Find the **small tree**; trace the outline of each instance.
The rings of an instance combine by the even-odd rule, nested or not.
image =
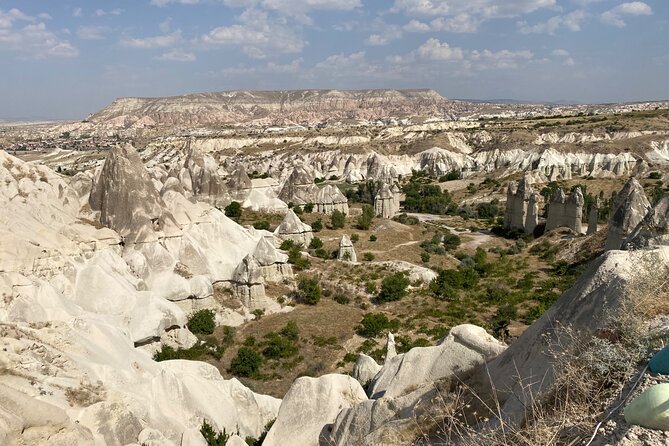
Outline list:
[[[258,372],[263,360],[262,356],[258,352],[252,348],[247,346],[243,346],[238,351],[236,357],[232,360],[230,369],[232,373],[237,376],[248,377],[255,376]]]
[[[407,287],[411,283],[404,272],[399,272],[384,278],[381,285],[381,288],[377,297],[378,302],[387,302],[399,300],[407,294]]]
[[[266,220],[261,220],[253,223],[253,227],[258,230],[269,230],[270,228],[270,223]]]
[[[332,214],[331,215],[331,225],[333,229],[340,229],[344,227],[345,223],[345,214],[338,210],[334,210]]]
[[[304,212],[308,213],[312,213],[313,212],[314,204],[310,202],[304,205]]]
[[[227,217],[231,218],[236,220],[240,218],[242,214],[241,204],[238,202],[234,201],[224,208],[224,212]]]
[[[320,232],[323,228],[323,224],[321,219],[318,219],[311,225],[313,232]]]
[[[320,301],[321,297],[321,288],[317,280],[313,278],[303,276],[299,278],[298,286],[299,294],[299,299],[303,302],[310,305],[315,305]]]
[[[202,309],[192,314],[188,321],[187,325],[190,331],[195,334],[203,334],[208,335],[213,333],[215,329],[215,316],[213,311],[209,309]]]
[[[351,235],[350,239],[352,243],[357,243],[359,240],[359,235],[356,233],[355,233]]]
[[[318,249],[323,247],[323,243],[321,239],[317,237],[315,237],[310,241],[309,248],[312,249]]]
[[[200,429],[200,432],[204,438],[208,446],[225,446],[228,441],[230,437],[224,428],[222,432],[216,432],[212,426],[205,420],[204,420],[202,425]]]
[[[374,209],[371,205],[365,204],[362,208],[362,214],[357,220],[357,227],[362,230],[368,230],[370,227],[374,217]]]

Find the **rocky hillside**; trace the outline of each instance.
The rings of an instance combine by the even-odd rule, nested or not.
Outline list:
[[[432,90],[360,90],[350,91],[328,90],[296,90],[292,91],[238,91],[192,94],[181,96],[157,98],[120,98],[102,110],[89,117],[89,121],[98,124],[104,123],[118,127],[162,125],[185,126],[238,124],[247,123],[284,125],[294,123],[317,123],[329,120],[360,119],[370,120],[393,116],[397,117],[413,115],[442,115],[447,113],[451,102]]]

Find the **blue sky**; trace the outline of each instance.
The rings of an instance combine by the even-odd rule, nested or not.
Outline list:
[[[669,3],[665,0],[628,1],[610,0],[117,0],[0,0],[0,117],[83,118],[120,96],[158,96],[236,89],[369,88],[432,88],[445,96],[455,98],[507,98],[538,101],[571,100],[585,102],[610,102],[669,98]]]

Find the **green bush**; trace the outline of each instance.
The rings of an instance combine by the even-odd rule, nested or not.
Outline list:
[[[279,249],[283,250],[288,251],[295,246],[297,246],[293,240],[288,239],[283,241],[282,242],[279,248]]]
[[[333,296],[334,301],[340,304],[345,305],[349,303],[350,303],[350,299],[347,295],[342,292],[338,292]]]
[[[215,329],[215,315],[213,311],[209,309],[203,309],[197,311],[191,315],[187,324],[188,328],[192,333],[197,334],[201,334],[208,335],[213,333]]]
[[[257,374],[263,361],[262,356],[254,349],[248,346],[243,346],[238,350],[237,354],[231,363],[230,370],[235,376],[251,377]]]
[[[476,209],[477,217],[481,219],[486,219],[493,218],[497,216],[499,212],[499,208],[496,204],[490,203],[479,203]]]
[[[452,251],[456,249],[460,246],[461,242],[461,240],[459,236],[454,234],[448,233],[450,234],[445,235],[443,240],[444,248],[448,251]]]
[[[262,351],[263,356],[269,359],[279,359],[286,358],[297,355],[299,348],[297,344],[299,337],[299,330],[297,324],[291,320],[278,333],[272,332],[268,333],[264,336],[265,340],[264,347]]]
[[[313,232],[320,232],[323,228],[323,224],[321,219],[318,219],[311,225]]]
[[[294,206],[293,208],[293,212],[297,215],[301,215],[303,214],[303,210],[301,206]]]
[[[307,269],[310,267],[310,263],[308,259],[303,256],[298,246],[293,245],[290,249],[288,253],[288,262],[293,265],[295,270],[299,271]]]
[[[332,214],[331,215],[331,225],[333,229],[340,229],[344,227],[345,225],[345,214],[338,210],[334,210]]]
[[[317,237],[315,237],[310,241],[309,248],[312,249],[318,249],[323,247],[323,243],[321,239]]]
[[[313,278],[303,276],[298,279],[298,291],[299,300],[304,303],[311,305],[315,305],[320,301],[321,297],[321,288],[317,280]]]
[[[224,212],[227,217],[234,219],[238,219],[241,217],[242,213],[241,204],[238,202],[234,201],[224,208]]]
[[[253,223],[253,227],[258,230],[269,230],[270,228],[270,223],[266,220],[261,220]]]
[[[350,236],[350,239],[352,243],[356,243],[358,242],[360,237],[359,236],[357,233],[355,233]]]
[[[393,220],[406,225],[417,225],[420,223],[419,222],[418,218],[412,216],[408,216],[408,214],[404,213],[402,213],[397,216],[393,217]]]
[[[377,236],[375,234],[371,234],[369,238],[369,241],[373,242],[377,241]]]
[[[371,205],[366,204],[362,206],[362,214],[357,220],[357,227],[362,230],[368,230],[370,227],[373,220],[375,214],[374,209]]]
[[[439,182],[443,182],[457,180],[462,179],[462,172],[459,170],[452,170],[446,174],[439,177]]]
[[[648,179],[655,180],[660,180],[662,176],[660,172],[654,171],[652,172],[650,172],[648,176]]]
[[[364,252],[363,255],[363,260],[366,261],[372,261],[375,259],[375,255],[373,253],[369,252]]]
[[[399,321],[395,319],[391,320],[383,313],[366,313],[363,317],[361,324],[358,329],[358,334],[364,337],[371,338],[377,337],[387,331],[397,330],[399,327]]]
[[[224,428],[222,432],[216,432],[212,426],[205,420],[204,420],[202,425],[200,429],[200,432],[204,438],[208,446],[225,446],[231,436],[229,435]]]
[[[311,213],[313,212],[314,204],[310,202],[304,205],[304,212],[307,213]]]
[[[422,252],[421,255],[421,261],[424,263],[428,263],[430,260],[430,254],[426,252]]]
[[[387,302],[399,300],[407,294],[407,287],[411,283],[404,272],[397,272],[383,279],[379,293],[376,298],[380,302]]]

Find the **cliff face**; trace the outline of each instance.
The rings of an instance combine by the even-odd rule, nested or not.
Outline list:
[[[328,90],[296,90],[292,91],[239,91],[195,94],[160,98],[121,98],[87,119],[94,123],[106,123],[120,127],[134,126],[140,123],[147,125],[175,125],[179,126],[248,123],[283,124],[309,122],[316,123],[331,119],[376,119],[389,116],[424,115],[445,114],[448,110],[449,101],[432,90],[360,90],[350,91]]]

